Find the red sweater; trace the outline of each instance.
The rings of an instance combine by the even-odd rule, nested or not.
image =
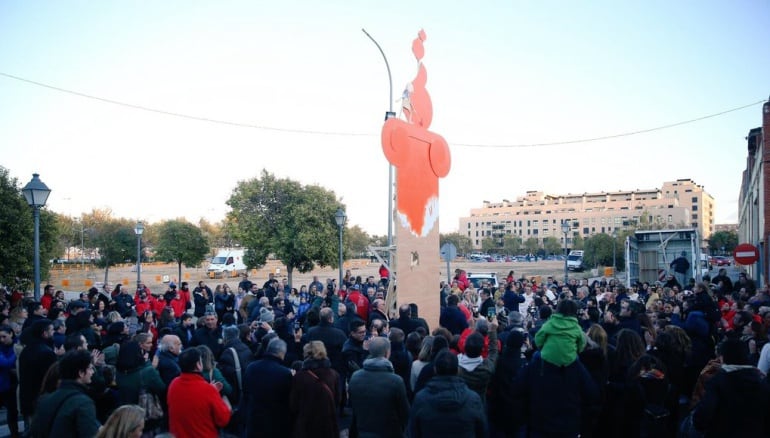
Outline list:
[[[170,432],[177,438],[215,438],[219,436],[218,429],[226,426],[230,420],[231,412],[214,386],[205,381],[201,375],[196,373],[183,373],[169,384],[167,399],[169,415],[169,424]]]

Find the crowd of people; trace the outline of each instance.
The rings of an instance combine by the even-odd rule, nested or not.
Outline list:
[[[158,292],[140,284],[133,292],[123,286],[94,288],[70,301],[48,284],[39,302],[17,291],[0,291],[0,400],[5,407],[12,437],[20,436],[19,418],[29,436],[118,437],[163,436],[188,437],[339,437],[342,428],[352,437],[410,437],[469,436],[483,437],[767,436],[770,432],[766,413],[770,407],[770,387],[765,376],[770,368],[770,295],[742,275],[734,285],[722,270],[709,284],[690,282],[684,287],[673,277],[655,284],[637,284],[628,289],[615,281],[579,282],[517,278],[512,271],[498,288],[486,283],[475,288],[460,269],[451,283],[442,283],[436,294],[441,303],[440,325],[431,329],[414,304],[400,303],[395,315],[387,311],[388,272],[379,279],[345,275],[342,285],[316,278],[298,289],[272,275],[260,286],[244,276],[233,290],[226,282],[211,288],[203,280],[191,288],[186,281]]]

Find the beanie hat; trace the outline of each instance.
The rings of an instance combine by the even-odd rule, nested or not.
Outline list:
[[[260,317],[259,319],[260,323],[265,322],[269,323],[273,322],[274,318],[273,312],[267,308],[263,306],[260,310]]]
[[[523,325],[523,316],[520,312],[516,311],[513,311],[509,313],[508,318],[508,322],[510,326],[522,327]]]

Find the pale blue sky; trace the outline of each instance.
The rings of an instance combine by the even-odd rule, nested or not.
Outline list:
[[[770,4],[766,1],[596,1],[492,2],[424,1],[358,2],[328,1],[158,2],[0,1],[0,72],[99,97],[189,115],[269,127],[363,134],[367,135],[323,135],[280,132],[195,121],[99,102],[0,76],[0,162],[24,185],[36,171],[53,190],[49,203],[51,210],[73,215],[96,208],[109,208],[118,216],[155,221],[176,217],[221,219],[227,209],[225,202],[238,181],[258,176],[261,169],[333,190],[347,206],[349,220],[373,234],[387,233],[387,163],[381,151],[379,133],[388,103],[387,75],[380,54],[360,29],[364,27],[380,42],[391,64],[395,99],[416,72],[410,45],[420,27],[427,32],[425,61],[434,109],[433,130],[447,138],[453,157],[452,171],[441,183],[441,232],[456,231],[459,218],[486,200],[514,199],[533,189],[556,194],[656,188],[666,181],[690,177],[716,198],[716,222],[737,222],[737,197],[746,157],[745,134],[761,124],[761,105],[684,126],[605,141],[541,147],[478,148],[467,144],[516,145],[581,139],[639,130],[696,118],[766,99],[770,96]]]

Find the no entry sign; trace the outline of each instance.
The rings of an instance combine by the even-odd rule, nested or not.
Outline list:
[[[759,251],[755,246],[748,243],[739,244],[734,250],[733,255],[736,263],[743,265],[750,265],[755,263],[759,258]]]

